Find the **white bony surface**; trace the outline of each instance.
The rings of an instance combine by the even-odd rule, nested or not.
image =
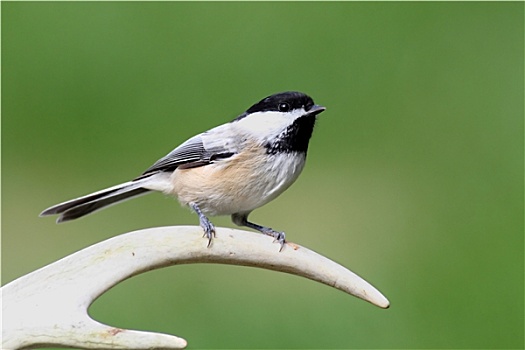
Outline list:
[[[208,239],[202,238],[202,228],[193,226],[177,226],[145,229],[120,235],[91,246],[17,279],[1,288],[3,318],[2,349],[18,349],[44,347],[70,347],[86,349],[180,349],[188,345],[185,339],[170,335],[116,328],[99,323],[88,316],[87,310],[95,299],[122,280],[153,269],[180,264],[197,263],[217,263],[257,267],[299,275],[334,287],[383,308],[390,306],[388,300],[370,284],[349,270],[327,258],[294,243],[287,243],[280,253],[278,244],[270,237],[258,233],[217,227],[217,236],[207,248]]]

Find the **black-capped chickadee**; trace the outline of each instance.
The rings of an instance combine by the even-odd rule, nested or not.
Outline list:
[[[40,216],[60,214],[56,223],[72,220],[121,201],[153,191],[157,191],[176,196],[182,205],[187,205],[197,213],[209,245],[216,229],[205,215],[230,215],[236,225],[249,227],[271,236],[283,246],[285,242],[285,233],[247,221],[248,215],[255,209],[271,201],[288,188],[298,177],[304,167],[309,141],[312,134],[317,115],[326,108],[315,104],[311,97],[299,92],[283,92],[264,98],[232,121],[192,137],[155,163],[140,176],[131,181],[53,206],[43,211]]]

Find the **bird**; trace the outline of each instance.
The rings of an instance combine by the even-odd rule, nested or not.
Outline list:
[[[281,251],[286,241],[285,233],[247,220],[251,212],[276,198],[294,183],[304,168],[309,144],[317,118],[326,108],[316,104],[309,95],[297,91],[285,91],[268,96],[253,105],[234,119],[190,138],[153,164],[139,176],[130,181],[52,206],[44,210],[39,216],[58,215],[57,224],[79,218],[98,210],[131,198],[156,191],[176,197],[183,206],[187,206],[197,214],[209,247],[215,234],[215,227],[207,216],[230,215],[233,223],[253,229],[274,238],[274,242],[279,242]]]

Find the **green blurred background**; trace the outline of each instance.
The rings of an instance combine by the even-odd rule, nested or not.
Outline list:
[[[289,239],[328,256],[355,271],[380,289],[391,301],[391,309],[382,310],[336,290],[305,279],[257,269],[214,265],[178,266],[150,272],[125,281],[101,297],[91,308],[92,317],[115,326],[172,333],[188,339],[190,348],[524,348],[523,126],[523,3],[61,3],[2,3],[2,280],[3,284],[82,248],[121,233],[153,226],[198,224],[197,218],[174,200],[155,193],[67,224],[55,225],[53,218],[38,218],[40,211],[53,204],[131,179],[190,136],[232,119],[263,96],[289,89],[304,91],[329,109],[321,115],[310,146],[309,161],[300,179],[280,198],[251,215],[252,220],[286,231]],[[232,227],[229,218],[215,218],[216,225]]]

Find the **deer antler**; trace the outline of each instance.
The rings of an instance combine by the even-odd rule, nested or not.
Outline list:
[[[269,237],[252,232],[223,228],[217,228],[217,236],[212,242],[211,247],[207,248],[207,240],[201,239],[202,231],[200,227],[177,226],[145,229],[120,235],[86,248],[20,278],[2,287],[3,319],[3,332],[2,349],[17,349],[55,346],[94,349],[180,349],[188,345],[184,339],[174,336],[156,333],[119,329],[99,323],[89,317],[87,311],[92,302],[103,293],[124,279],[154,269],[178,264],[199,263],[217,263],[257,267],[299,275],[334,287],[383,308],[390,306],[388,300],[371,285],[352,272],[338,264],[308,249],[292,243],[287,243],[281,253]]]

